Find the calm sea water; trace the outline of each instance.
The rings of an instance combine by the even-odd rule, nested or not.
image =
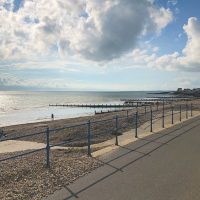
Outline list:
[[[0,91],[0,127],[5,126],[16,124],[20,124],[24,123],[42,121],[46,120],[50,120],[52,112],[56,119],[70,118],[79,116],[94,115],[95,109],[85,108],[79,108],[57,107],[49,107],[49,104],[60,104],[71,103],[76,104],[89,103],[110,103],[116,104],[123,103],[119,100],[122,98],[143,98],[147,97],[156,96],[155,94],[147,94],[150,92],[140,92],[136,91],[130,92],[38,92],[16,91]]]

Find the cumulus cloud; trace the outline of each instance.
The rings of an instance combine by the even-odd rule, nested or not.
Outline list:
[[[173,55],[168,55],[167,58],[169,59],[168,63],[164,62],[163,61],[163,65],[165,64],[167,64],[165,65],[173,69],[177,69],[185,71],[193,71],[200,72],[200,23],[197,18],[193,17],[192,17],[188,19],[188,23],[183,26],[183,28],[187,36],[187,43],[185,47],[182,52],[182,56],[177,53],[171,54]]]
[[[59,53],[61,55],[78,55],[84,59],[98,61],[108,61],[121,56],[135,48],[138,38],[143,34],[147,34],[150,32],[159,32],[169,24],[173,20],[172,12],[168,9],[158,7],[154,5],[153,1],[145,0],[106,0],[102,1],[96,0],[75,0],[71,1],[61,0],[27,0],[18,5],[18,9],[13,9],[16,5],[14,0],[3,0],[0,5],[0,58],[6,60],[38,57],[42,57]]]
[[[197,70],[200,71],[200,23],[197,18],[193,17],[188,19],[188,24],[184,25],[184,27],[183,27],[187,35],[188,39],[186,46],[183,50],[183,53],[185,56],[181,58],[180,63],[183,65],[189,65],[187,66]]]
[[[150,21],[147,25],[148,29],[153,31],[156,30],[157,34],[160,34],[162,29],[166,27],[173,19],[173,16],[169,8],[167,9],[163,8],[163,7],[159,9],[158,9],[154,7],[150,7],[149,10],[150,16],[152,20],[153,21]]]
[[[147,51],[148,50],[135,49],[129,54],[124,58],[128,60],[130,66],[135,67],[148,67],[163,70],[167,70],[169,71],[176,70],[192,72],[200,72],[200,23],[198,19],[194,17],[190,17],[192,18],[189,18],[187,24],[184,25],[183,28],[187,37],[187,42],[185,47],[182,51],[182,53],[175,52],[173,53],[160,56],[157,56],[156,52],[157,48],[156,47],[152,48],[151,52]]]

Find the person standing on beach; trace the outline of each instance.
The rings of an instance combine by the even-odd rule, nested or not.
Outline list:
[[[54,120],[54,114],[51,114],[51,119]]]

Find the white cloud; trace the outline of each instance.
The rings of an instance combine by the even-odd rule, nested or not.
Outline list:
[[[178,0],[168,0],[168,4],[172,4],[174,7],[178,2]]]
[[[188,37],[188,40],[186,46],[183,50],[183,53],[185,56],[181,58],[180,63],[183,65],[190,65],[187,67],[192,67],[198,69],[200,72],[200,23],[197,18],[193,17],[188,19],[188,24],[184,25],[184,27],[183,27]]]
[[[128,63],[130,67],[148,67],[163,70],[173,71],[174,70],[187,71],[196,72],[200,72],[200,23],[197,18],[193,17],[192,17],[188,19],[188,23],[183,26],[183,28],[186,34],[188,39],[185,47],[182,51],[182,54],[175,52],[171,54],[161,55],[163,56],[157,56],[156,53],[157,48],[153,46],[151,52],[145,50],[145,51],[140,49],[136,49],[130,54],[128,54],[126,58]]]
[[[192,17],[188,19],[188,23],[183,26],[183,28],[186,34],[188,39],[185,47],[182,52],[183,55],[178,56],[175,58],[171,60],[171,67],[177,69],[184,71],[191,71],[200,72],[200,23],[197,18],[193,17]]]
[[[154,5],[153,1],[145,0],[106,0],[102,1],[96,0],[75,0],[71,1],[61,0],[26,0],[21,8],[16,13],[4,7],[5,2],[10,3],[13,7],[13,0],[4,0],[0,5],[0,56],[1,60],[25,59],[34,58],[39,58],[51,55],[56,55],[58,53],[63,56],[68,55],[78,55],[86,60],[103,61],[109,61],[122,55],[135,48],[139,36],[145,32],[146,34],[150,31],[159,32],[169,24],[172,20],[172,14],[169,9],[159,8]]]
[[[162,29],[166,27],[173,19],[173,17],[172,13],[169,8],[167,9],[166,9],[162,7],[159,9],[155,7],[150,7],[149,9],[150,17],[152,20],[151,22],[147,24],[147,31],[148,29],[154,31],[156,30],[157,34],[160,34]]]
[[[53,61],[47,60],[42,60],[38,61],[36,60],[29,61],[17,62],[11,63],[7,63],[1,64],[1,68],[5,70],[6,67],[10,69],[23,70],[32,70],[30,69],[38,70],[42,68],[43,69],[57,69],[61,70],[66,71],[80,72],[83,71],[80,66],[84,64],[77,62],[73,61],[67,62],[64,60],[51,60]]]
[[[158,52],[159,51],[159,47],[153,47],[152,51],[153,49],[153,52]]]
[[[19,88],[30,89],[41,89],[39,90],[53,89],[58,90],[56,89],[63,90],[79,90],[77,91],[84,90],[86,91],[91,90],[97,90],[102,91],[102,90],[106,91],[108,90],[117,91],[122,90],[120,91],[127,90],[131,90],[135,89],[136,91],[139,87],[139,89],[144,90],[148,88],[151,89],[153,88],[153,83],[152,85],[140,84],[118,83],[112,84],[108,86],[108,83],[95,83],[91,84],[90,82],[78,80],[64,79],[60,79],[52,78],[47,80],[43,79],[34,79],[18,78],[15,76],[9,74],[3,73],[5,74],[1,74],[0,81],[0,88],[3,89],[9,89],[7,88],[15,89],[21,87]]]
[[[42,79],[36,78],[37,79],[29,78],[30,79],[24,78],[20,78],[16,76],[6,73],[2,73],[0,79],[0,88],[8,88],[6,87],[13,88],[17,88],[17,87],[29,89],[32,88],[39,89],[37,88],[44,89],[68,89],[75,88],[77,89],[80,84],[81,87],[81,85],[78,80],[63,79],[57,78],[46,79]]]

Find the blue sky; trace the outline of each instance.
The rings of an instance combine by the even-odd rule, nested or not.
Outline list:
[[[64,0],[43,0],[39,1],[33,0],[1,0],[0,5],[0,90],[13,90],[18,89],[25,90],[102,90],[117,91],[140,90],[174,90],[179,87],[187,88],[200,87],[200,15],[198,11],[200,1],[196,0],[187,1],[183,0],[124,0],[102,1],[76,0],[72,1]]]

